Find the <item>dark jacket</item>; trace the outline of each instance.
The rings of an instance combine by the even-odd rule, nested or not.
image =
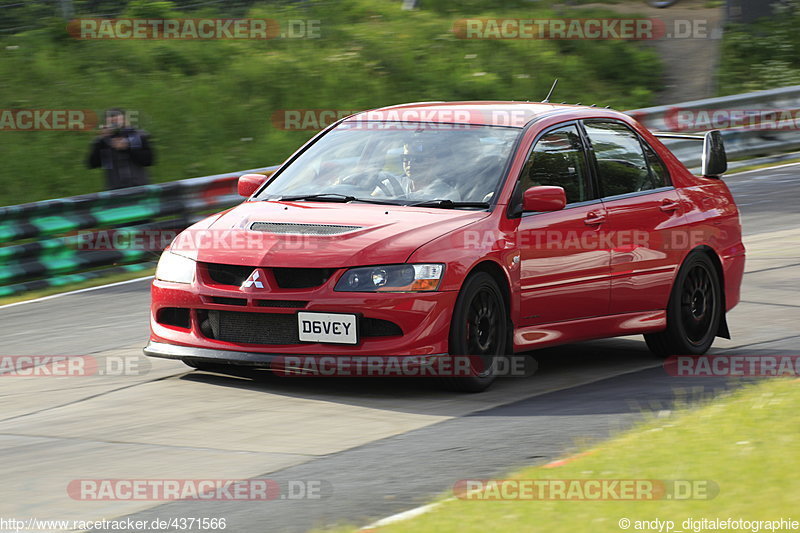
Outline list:
[[[126,127],[121,129],[111,136],[98,136],[93,140],[88,159],[88,168],[104,168],[106,175],[106,186],[109,190],[148,184],[149,180],[148,174],[145,168],[153,164],[154,155],[149,140],[149,135],[144,131]],[[111,140],[115,137],[125,137],[128,142],[128,148],[124,150],[117,150],[111,147]]]

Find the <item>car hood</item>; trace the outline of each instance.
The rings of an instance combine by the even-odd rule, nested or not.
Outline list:
[[[336,268],[363,265],[403,263],[420,246],[455,229],[489,216],[488,212],[349,203],[249,201],[185,231],[197,252],[197,261],[252,266]]]

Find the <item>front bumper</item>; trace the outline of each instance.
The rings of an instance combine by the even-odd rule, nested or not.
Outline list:
[[[281,356],[277,354],[272,354],[190,347],[151,341],[143,350],[144,354],[151,357],[182,360],[191,359],[201,362],[214,363],[230,363],[244,366],[261,367],[269,367],[274,360]]]
[[[334,280],[322,287],[308,290],[266,290],[262,292],[243,292],[237,289],[224,289],[197,282],[190,284],[179,284],[154,280],[151,289],[152,298],[150,322],[151,330],[150,344],[144,353],[157,357],[226,360],[241,364],[267,365],[275,355],[432,355],[447,353],[450,322],[458,293],[454,291],[437,291],[421,293],[347,293],[333,291]],[[352,313],[368,319],[390,321],[398,326],[402,334],[362,337],[357,345],[317,343],[255,344],[240,342],[230,342],[209,336],[202,326],[204,313],[211,311],[247,313],[267,313],[286,317],[300,311],[331,313]],[[190,319],[184,327],[159,322],[159,312],[165,308],[178,308],[188,310]],[[265,299],[296,300],[306,302],[302,308],[282,309],[260,305]],[[231,297],[243,300],[238,306],[215,303]],[[202,350],[201,352],[190,352],[185,349]]]
[[[258,368],[269,368],[273,370],[285,370],[290,369],[287,363],[287,354],[269,353],[258,353],[241,351],[209,349],[175,345],[150,341],[143,351],[145,355],[152,357],[183,360],[188,359],[195,363],[218,364],[231,364],[243,367]],[[408,356],[416,360],[411,366],[416,367],[423,366],[438,358],[450,357],[446,354],[432,354],[424,356]],[[319,354],[304,354],[298,357],[317,358]]]

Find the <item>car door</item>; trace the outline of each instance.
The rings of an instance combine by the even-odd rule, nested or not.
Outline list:
[[[520,176],[522,191],[536,185],[552,185],[564,187],[567,203],[564,209],[552,212],[523,213],[517,232],[520,254],[520,292],[521,326],[536,325],[605,315],[608,311],[610,286],[610,251],[597,237],[605,224],[605,211],[594,190],[584,141],[577,123],[571,122],[552,127],[538,136],[529,154]]]
[[[667,168],[655,152],[640,136],[623,122],[607,119],[583,120],[582,125],[591,147],[591,154],[607,219],[604,228],[611,246],[611,294],[610,313],[615,314],[662,309],[666,307],[675,271],[681,260],[683,253],[674,238],[679,236],[684,219],[680,196],[671,184]]]

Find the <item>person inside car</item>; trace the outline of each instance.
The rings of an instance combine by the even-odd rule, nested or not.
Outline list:
[[[457,164],[453,151],[444,140],[432,139],[428,136],[424,140],[418,136],[404,141],[401,156],[401,174],[396,174],[383,169],[361,171],[343,178],[339,183],[350,188],[348,193],[357,194],[354,188],[370,190],[370,197],[419,201],[445,199],[455,201],[461,201],[461,195],[454,184]]]
[[[429,200],[438,199],[461,200],[461,195],[448,179],[452,174],[455,168],[455,158],[451,149],[445,145],[437,146],[435,150],[428,144],[419,139],[414,139],[404,144],[401,158],[403,172],[399,181],[404,187],[405,193],[409,199]]]

